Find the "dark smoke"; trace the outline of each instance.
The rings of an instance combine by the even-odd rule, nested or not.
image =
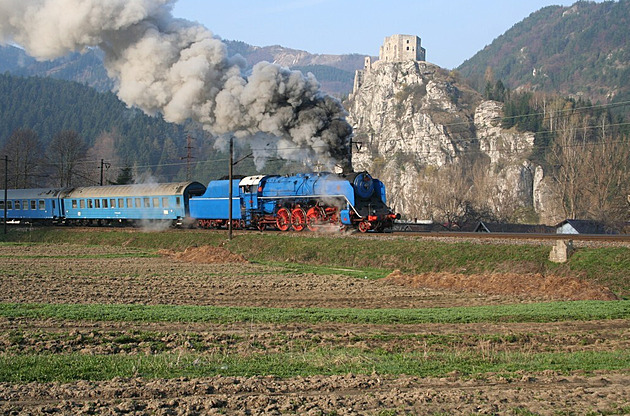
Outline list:
[[[258,163],[272,151],[284,159],[317,162],[331,168],[336,164],[349,171],[348,153],[352,129],[345,119],[346,113],[339,101],[323,93],[312,74],[307,75],[265,62],[255,65],[249,76],[244,76],[245,61],[239,56],[228,57],[226,45],[201,25],[172,17],[173,0],[0,0],[0,42],[20,44],[30,55],[42,60],[57,58],[73,51],[82,51],[90,47],[98,47],[105,51],[105,65],[109,76],[116,81],[118,96],[130,106],[136,106],[150,114],[161,113],[167,121],[181,123],[190,118],[200,123],[215,136],[233,134],[238,138],[251,140]],[[265,142],[264,148],[256,145]]]

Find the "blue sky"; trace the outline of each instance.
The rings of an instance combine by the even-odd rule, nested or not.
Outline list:
[[[576,0],[448,0],[444,1],[414,0],[364,0],[360,1],[340,0],[279,0],[275,1],[253,0],[219,1],[213,0],[178,0],[173,11],[174,16],[199,22],[223,39],[238,40],[257,46],[280,45],[313,53],[329,54],[357,53],[376,56],[384,38],[393,34],[415,34],[422,38],[422,46],[426,48],[428,61],[449,69],[458,66],[511,27],[539,9],[551,5],[572,5]]]

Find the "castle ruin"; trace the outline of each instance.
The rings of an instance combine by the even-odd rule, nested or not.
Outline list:
[[[380,48],[378,61],[372,62],[371,57],[365,57],[364,70],[356,70],[355,75],[353,93],[361,86],[365,72],[371,70],[373,65],[377,65],[381,62],[402,62],[410,60],[417,61],[426,61],[426,50],[421,45],[421,40],[418,36],[412,35],[407,35],[397,34],[385,38],[383,45]]]

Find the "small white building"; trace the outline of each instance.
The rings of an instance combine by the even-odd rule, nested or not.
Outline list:
[[[556,234],[612,234],[614,233],[603,224],[597,221],[587,220],[567,219],[556,225]]]

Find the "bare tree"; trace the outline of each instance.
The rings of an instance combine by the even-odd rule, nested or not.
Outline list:
[[[571,115],[565,117],[560,120],[557,135],[551,147],[548,157],[548,162],[552,168],[552,178],[556,188],[559,198],[562,202],[562,207],[565,217],[573,219],[578,218],[582,213],[580,209],[582,207],[581,200],[583,193],[583,188],[584,184],[582,179],[584,158],[584,140],[578,140],[578,129],[580,126],[580,119],[575,115]]]
[[[78,168],[80,160],[86,155],[85,143],[78,133],[72,130],[66,130],[58,133],[54,136],[48,149],[47,156],[50,164],[58,182],[59,186],[64,187],[72,186],[74,181],[76,180],[75,176],[83,176],[83,173]]]
[[[628,163],[630,159],[630,141],[626,138],[608,136],[606,132],[606,121],[602,118],[601,130],[602,134],[601,139],[591,145],[585,153],[583,166],[584,176],[589,178],[589,183],[583,188],[587,198],[587,203],[585,207],[589,217],[611,225],[622,223],[628,220],[628,213],[626,203],[626,196],[630,194],[630,167]]]
[[[7,156],[10,161],[7,181],[9,187],[18,188],[27,188],[36,187],[41,185],[41,172],[42,156],[41,143],[36,132],[30,129],[22,128],[14,131],[2,149],[2,154]]]
[[[454,164],[442,168],[429,173],[425,172],[424,178],[419,181],[420,193],[423,197],[425,206],[430,209],[432,218],[443,223],[450,228],[456,227],[466,220],[468,211],[471,206],[470,198],[471,184],[461,164]]]
[[[117,131],[111,132],[104,132],[97,136],[93,146],[87,152],[87,158],[94,161],[98,164],[98,168],[93,169],[86,174],[93,182],[100,182],[100,169],[103,168],[103,183],[114,183],[122,168],[110,169],[109,167],[114,166],[118,167],[122,165],[122,161],[115,147],[121,138]],[[100,166],[100,160],[103,160],[103,166]]]

